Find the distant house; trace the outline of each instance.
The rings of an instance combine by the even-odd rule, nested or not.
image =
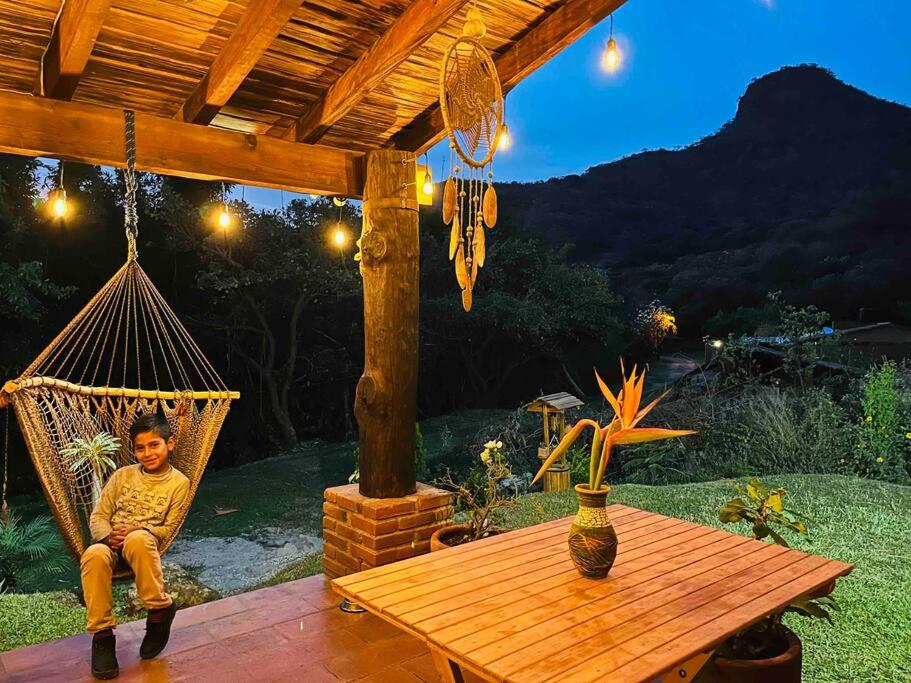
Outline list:
[[[884,356],[894,360],[900,360],[911,356],[911,328],[888,322],[879,322],[854,326],[837,328],[836,332],[841,335],[842,339],[854,347],[860,350],[871,359],[878,359]]]

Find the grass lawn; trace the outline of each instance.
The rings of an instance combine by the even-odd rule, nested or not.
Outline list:
[[[800,635],[804,644],[804,680],[815,683],[907,682],[911,677],[911,488],[834,475],[788,475],[763,478],[767,485],[786,487],[788,507],[809,514],[814,520],[810,528],[810,543],[789,536],[792,546],[802,550],[855,564],[854,572],[839,581],[834,596],[843,610],[835,615],[835,626],[789,614],[785,621]],[[728,481],[658,487],[625,485],[615,487],[608,500],[749,535],[748,525],[726,526],[718,522],[716,508],[733,495]],[[520,498],[519,506],[507,512],[500,523],[517,528],[576,513],[576,504],[573,492],[557,494],[534,494]]]

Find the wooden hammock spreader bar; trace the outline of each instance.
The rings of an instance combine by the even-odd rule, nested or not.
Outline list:
[[[133,389],[127,388],[85,386],[50,377],[37,376],[19,380],[7,381],[2,390],[6,394],[12,394],[23,389],[35,387],[46,387],[60,389],[75,394],[86,396],[101,396],[135,398],[154,400],[220,400],[227,399],[236,400],[240,398],[240,392],[234,391],[168,391]]]

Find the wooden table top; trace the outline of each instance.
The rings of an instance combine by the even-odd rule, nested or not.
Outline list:
[[[585,579],[577,573],[568,555],[567,538],[572,516],[335,579],[333,589],[423,640],[456,662],[489,679],[507,681],[650,681],[697,654],[713,649],[731,635],[803,595],[829,592],[836,578],[848,574],[854,566],[716,529],[620,505],[607,508],[619,538],[619,550],[615,564],[606,580]]]

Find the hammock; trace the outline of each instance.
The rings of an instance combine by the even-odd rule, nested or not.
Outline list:
[[[134,463],[129,434],[130,425],[139,414],[158,411],[166,417],[176,438],[171,463],[190,480],[190,493],[180,515],[180,523],[162,545],[162,553],[173,540],[184,520],[232,400],[240,394],[229,390],[137,261],[137,232],[134,125],[132,111],[126,115],[127,159],[125,204],[128,260],[21,375],[5,384],[0,396],[13,405],[32,460],[50,506],[68,548],[77,558],[89,544],[87,521],[101,485],[110,474],[86,463],[77,463],[64,451],[79,438],[88,442],[103,431],[120,439],[120,450],[111,457],[118,467]]]

